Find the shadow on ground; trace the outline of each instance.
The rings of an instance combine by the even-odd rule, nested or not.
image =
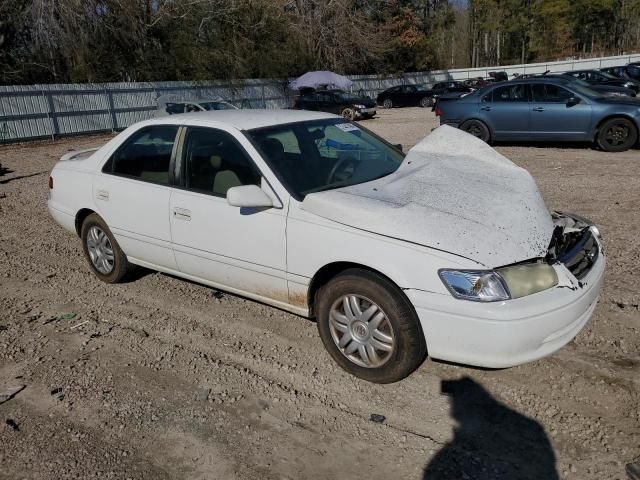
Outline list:
[[[458,424],[454,432],[454,438],[439,451],[425,468],[422,480],[557,480],[556,459],[548,437],[539,423],[513,410],[494,399],[482,386],[468,377],[453,381],[442,381],[441,387],[442,393],[450,397],[451,407],[451,414]]]

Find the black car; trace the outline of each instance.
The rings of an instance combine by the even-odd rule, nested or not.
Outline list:
[[[603,72],[614,76],[623,79],[628,79],[636,81],[640,81],[640,66],[633,63],[623,66],[616,66],[599,69]]]
[[[318,90],[302,94],[295,102],[294,108],[315,111],[320,111],[342,115],[346,119],[351,120],[371,118],[376,114],[376,104],[370,97],[359,97],[347,92],[340,90]]]
[[[637,93],[640,91],[640,81],[620,78],[608,73],[601,71],[592,69],[590,70],[578,70],[566,72],[566,74],[584,81],[592,85],[601,85],[621,87],[632,89]]]
[[[386,108],[391,108],[395,106],[417,106],[426,107],[433,106],[435,99],[444,94],[455,93],[467,93],[473,90],[472,88],[456,81],[437,82],[430,90],[422,85],[403,85],[391,88],[384,91],[378,95],[377,100],[378,104],[382,105]]]

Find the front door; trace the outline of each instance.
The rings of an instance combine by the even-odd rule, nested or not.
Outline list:
[[[536,139],[559,140],[571,140],[580,141],[588,139],[591,122],[591,105],[584,99],[580,98],[572,92],[560,86],[548,83],[538,83],[532,85],[533,101],[531,105],[531,130]],[[581,101],[576,104],[569,102],[569,98],[577,98]]]
[[[111,156],[95,179],[93,185],[93,192],[97,212],[106,222],[125,254],[131,259],[174,270],[176,265],[171,246],[169,215],[170,192],[170,168],[178,126],[153,125],[134,132]]]
[[[195,279],[205,280],[230,290],[283,302],[288,302],[286,275],[286,245],[285,241],[286,211],[277,208],[251,209],[234,207],[228,204],[226,198],[227,190],[235,186],[254,184],[260,186],[271,195],[274,195],[249,156],[232,134],[221,130],[197,127],[187,127],[180,155],[180,188],[173,189],[170,205],[173,246],[179,270]]]

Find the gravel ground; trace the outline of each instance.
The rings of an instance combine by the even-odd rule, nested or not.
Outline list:
[[[640,258],[640,160],[638,150],[612,155],[582,147],[532,146],[498,146],[498,150],[533,174],[550,208],[574,212],[593,219],[602,228],[609,259],[605,289],[591,323],[568,346],[549,358],[511,369],[481,370],[427,360],[412,377],[393,385],[373,385],[354,378],[337,368],[322,347],[314,323],[282,311],[158,273],[142,272],[129,283],[109,287],[91,275],[77,238],[55,225],[46,211],[47,175],[59,156],[69,150],[100,145],[109,135],[0,147],[0,391],[1,396],[12,387],[27,386],[8,400],[0,396],[0,479],[180,478],[197,479],[390,479],[624,479],[624,465],[640,455],[640,333],[639,290],[635,282]],[[436,125],[432,112],[420,109],[393,109],[363,124],[394,142],[410,147]],[[385,416],[383,424],[369,420],[373,413]]]

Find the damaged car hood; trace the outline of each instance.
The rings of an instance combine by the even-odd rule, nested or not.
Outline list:
[[[530,174],[507,159],[479,139],[449,126],[441,126],[410,150],[398,170],[388,176],[366,183],[307,195],[301,205],[303,210],[327,219],[359,229],[449,252],[475,261],[491,268],[545,256],[550,242],[554,227],[551,216]]]

